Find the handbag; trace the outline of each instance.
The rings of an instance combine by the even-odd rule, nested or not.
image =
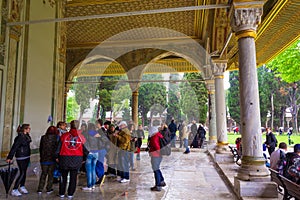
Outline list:
[[[163,156],[167,156],[171,155],[171,148],[170,146],[165,139],[166,138],[160,138],[160,154]]]

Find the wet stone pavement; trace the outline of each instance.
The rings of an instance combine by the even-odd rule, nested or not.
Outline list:
[[[79,174],[77,188],[73,199],[76,200],[84,199],[93,200],[95,199],[100,200],[128,199],[151,200],[158,200],[162,199],[169,200],[178,200],[182,199],[189,200],[198,199],[231,200],[238,199],[223,180],[222,175],[219,174],[210,156],[206,153],[204,149],[198,150],[194,150],[189,154],[184,154],[182,149],[179,151],[173,151],[170,157],[164,157],[161,166],[161,170],[165,179],[167,186],[163,187],[162,191],[158,192],[151,191],[150,187],[154,186],[154,176],[151,168],[150,159],[147,152],[141,152],[141,161],[135,161],[135,166],[136,170],[130,172],[130,183],[118,183],[115,178],[106,178],[103,185],[90,192],[83,191],[81,188],[86,186],[86,179],[84,174]],[[29,194],[18,197],[13,197],[9,194],[7,199],[24,199],[28,200],[43,199],[61,199],[57,196],[58,192],[58,184],[54,184],[54,193],[47,195],[44,191],[42,195],[37,195],[38,176],[31,172],[34,166],[38,166],[38,163],[33,163],[29,170],[27,180],[25,185],[29,191]],[[0,199],[6,199],[4,186],[1,180],[0,183]]]

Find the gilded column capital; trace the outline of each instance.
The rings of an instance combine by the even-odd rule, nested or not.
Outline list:
[[[227,68],[227,61],[223,60],[221,61],[213,61],[213,73],[215,78],[224,78],[224,75],[223,75]]]
[[[255,1],[253,2],[236,2],[232,4],[230,12],[231,24],[232,29],[235,33],[238,38],[238,39],[244,37],[251,37],[255,38],[256,36],[256,30],[258,25],[261,21],[261,17],[263,13],[263,6],[264,2],[262,1]]]

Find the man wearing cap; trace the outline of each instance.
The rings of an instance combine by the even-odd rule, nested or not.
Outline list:
[[[118,126],[119,126],[120,131],[118,134],[114,134],[114,135],[117,139],[118,149],[119,147],[118,154],[118,170],[119,174],[118,174],[121,178],[120,183],[126,183],[130,181],[129,178],[129,169],[130,149],[130,144],[131,136],[130,132],[127,127],[127,123],[125,121],[121,121]]]

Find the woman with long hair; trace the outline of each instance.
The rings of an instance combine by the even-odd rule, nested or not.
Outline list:
[[[11,163],[14,156],[16,157],[17,164],[20,172],[18,177],[15,182],[15,184],[11,193],[12,196],[22,196],[22,192],[24,194],[28,194],[28,192],[26,188],[25,189],[26,176],[26,172],[30,161],[30,157],[31,151],[30,146],[31,138],[29,134],[31,129],[29,124],[24,124],[21,126],[19,126],[17,130],[18,134],[14,140],[14,142],[6,160],[7,163]]]

